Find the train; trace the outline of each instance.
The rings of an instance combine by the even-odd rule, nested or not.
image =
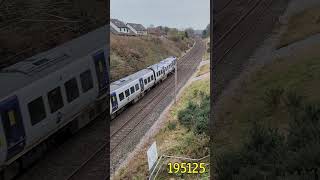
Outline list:
[[[118,115],[129,105],[135,103],[140,99],[152,88],[166,79],[169,75],[173,73],[175,69],[177,58],[173,56],[171,56],[159,62],[128,76],[125,77],[110,84],[110,115],[112,120]]]
[[[74,39],[59,46],[31,57],[0,70],[0,173],[1,171],[0,179],[9,179],[18,171],[27,166],[28,163],[39,156],[38,154],[44,150],[48,145],[49,140],[57,133],[63,131],[69,131],[73,133],[84,127],[103,112],[107,112],[108,103],[107,89],[109,89],[108,65],[109,51],[107,47],[107,38],[108,27],[106,25],[79,37]]]

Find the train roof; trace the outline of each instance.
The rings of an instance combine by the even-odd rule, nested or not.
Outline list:
[[[170,57],[169,57],[161,61],[162,62],[166,62],[171,61],[176,59],[177,58],[172,56]]]
[[[140,78],[144,75],[148,73],[153,72],[149,69],[144,69],[142,70],[141,70],[135,73],[125,77],[121,79],[111,83],[110,86],[110,92],[114,91],[130,83],[131,82],[136,80]]]
[[[99,49],[106,48],[107,38],[108,38],[107,33],[107,25],[99,28],[86,34],[65,43],[59,46],[26,59],[6,68],[5,68],[0,71],[0,83],[2,88],[0,88],[0,99],[8,95],[12,92],[22,88],[33,82],[45,77],[54,72],[55,72],[71,63],[75,62],[81,58],[87,56],[90,52],[94,52]]]
[[[163,66],[164,68],[165,64],[160,62],[156,64],[154,64],[152,65],[147,68],[152,68],[154,70],[161,70]]]
[[[177,58],[173,57],[169,57],[165,59],[156,64],[150,66],[147,68],[153,68],[151,69],[157,70],[157,68],[165,66],[169,63],[170,63],[172,62],[168,62]]]

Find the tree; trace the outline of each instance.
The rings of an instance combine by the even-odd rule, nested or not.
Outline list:
[[[189,37],[193,37],[195,33],[193,29],[192,28],[188,28],[185,30],[187,39]]]
[[[165,26],[164,29],[164,30],[167,35],[170,30],[170,28]]]
[[[205,30],[202,31],[202,38],[206,38],[210,36],[210,24],[208,24]]]

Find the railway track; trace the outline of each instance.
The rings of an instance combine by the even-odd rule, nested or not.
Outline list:
[[[236,45],[255,28],[256,24],[256,22],[260,20],[260,18],[271,5],[272,4],[272,0],[258,0],[254,2],[246,13],[242,15],[238,21],[232,25],[230,29],[224,34],[219,38],[213,46],[214,47],[214,51],[216,54],[217,60],[216,57],[213,64],[213,68],[222,61],[223,61],[224,57],[227,56]]]
[[[156,95],[150,98],[147,103],[146,103],[136,111],[136,113],[132,116],[115,131],[112,132],[111,137],[110,149],[112,153],[117,146],[124,140],[124,138],[138,126],[150,112],[153,109],[149,107],[151,106],[155,106],[160,103],[164,96],[173,91],[174,91],[174,78],[175,77],[171,76],[165,81],[168,83],[164,84],[165,88],[164,89],[158,88]],[[178,61],[180,64],[178,64],[178,76],[179,77],[190,77],[190,73],[187,74],[187,76],[182,76],[182,75],[186,70],[191,70],[187,72],[194,72],[194,69],[190,69],[191,66],[193,66],[199,62],[197,60],[195,63],[191,63],[193,59],[193,55],[192,57],[187,56],[189,57],[187,59]],[[181,62],[182,63],[183,63],[189,67],[180,70],[181,66]],[[185,82],[185,80],[181,81],[181,79],[178,80],[182,82],[178,88],[179,89],[181,88],[181,84]],[[199,56],[197,52],[195,52],[195,56]],[[131,121],[134,119],[138,119],[137,120],[136,122]],[[197,47],[195,48],[199,48],[201,47]]]
[[[282,10],[286,7],[286,0],[277,1],[269,0],[249,0],[247,8],[231,26],[223,33],[215,33],[222,35],[214,36],[213,52],[212,71],[212,79],[214,76],[215,91],[210,91],[216,102],[218,100],[220,95],[224,89],[228,86],[230,81],[239,75],[246,66],[253,51],[266,37],[272,30],[273,26],[277,20],[277,16],[281,14]]]
[[[110,150],[111,154],[129,134],[141,123],[142,123],[145,117],[149,115],[153,108],[150,108],[150,106],[155,107],[162,101],[163,97],[170,93],[173,93],[174,87],[174,76],[172,75],[156,87],[151,90],[144,98],[146,98],[152,91],[152,96],[149,97],[146,102],[141,105],[129,107],[137,109],[135,113],[130,115],[131,117],[121,124],[117,129],[112,131],[110,136],[111,140],[109,149],[107,143],[106,143],[101,146],[85,161],[76,169],[70,173],[70,175],[66,179],[68,180],[77,179],[87,179],[92,172],[96,174],[98,170],[91,170],[97,168],[92,168],[93,166],[98,167],[104,166],[102,165],[96,165],[100,163],[94,163],[105,157],[105,152]],[[193,49],[185,56],[178,61],[178,74],[179,80],[178,89],[180,89],[187,80],[190,77],[197,67],[197,64],[202,60],[203,46],[202,42],[198,41]],[[193,63],[194,58],[197,60]],[[117,121],[118,117],[113,120]],[[109,177],[105,174],[106,179]],[[162,87],[165,87],[164,90]],[[157,87],[160,85],[161,87]]]

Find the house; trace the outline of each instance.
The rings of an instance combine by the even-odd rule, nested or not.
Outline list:
[[[136,34],[139,35],[147,35],[147,31],[145,27],[143,25],[139,24],[132,23],[128,23],[126,24],[128,28]]]
[[[117,19],[110,19],[110,25],[111,27],[109,28],[115,29],[113,30],[117,31],[117,33],[125,34],[129,34],[131,32],[129,28],[121,21]]]

